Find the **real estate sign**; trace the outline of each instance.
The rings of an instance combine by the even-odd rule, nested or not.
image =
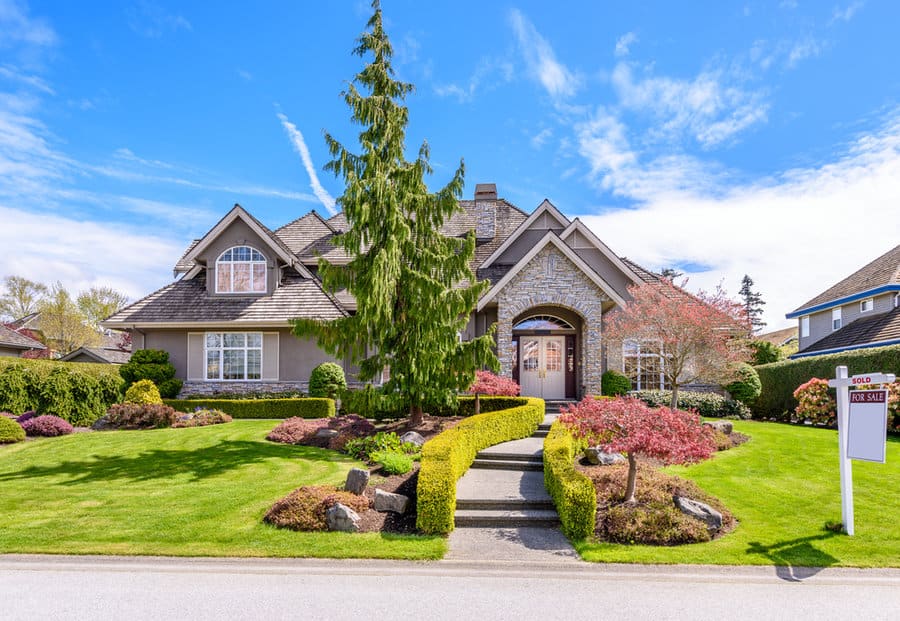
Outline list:
[[[847,457],[851,459],[870,461],[885,463],[888,402],[888,390],[854,390],[849,392],[849,408]]]

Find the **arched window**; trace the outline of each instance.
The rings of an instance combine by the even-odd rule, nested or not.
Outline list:
[[[266,293],[266,259],[260,252],[248,246],[235,246],[222,253],[216,261],[216,293]]]
[[[559,318],[549,315],[535,315],[527,318],[515,325],[513,329],[520,330],[557,330],[562,329],[569,330],[574,329],[569,323]]]

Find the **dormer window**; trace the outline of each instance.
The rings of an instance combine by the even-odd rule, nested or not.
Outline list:
[[[235,246],[222,253],[216,261],[216,293],[266,293],[267,259],[258,251],[248,246]]]

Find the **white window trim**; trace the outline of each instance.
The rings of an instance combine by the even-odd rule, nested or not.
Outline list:
[[[842,317],[841,306],[836,308],[832,309],[832,332],[842,329]]]
[[[800,337],[805,338],[809,337],[810,331],[810,315],[800,317]]]
[[[860,313],[871,312],[874,308],[874,298],[868,298],[860,301]],[[866,308],[866,304],[868,304],[868,308]]]
[[[646,388],[641,385],[641,360],[648,358],[655,358],[659,360],[660,367],[659,378],[659,389],[667,389],[667,381],[665,375],[665,355],[661,355],[656,353],[645,353],[639,341],[629,340],[622,344],[622,372],[627,375],[625,363],[626,358],[637,358],[637,367],[636,380],[634,380],[633,390],[656,389],[658,388]],[[626,355],[626,349],[629,343],[637,347],[637,355]]]
[[[894,294],[893,299],[893,307],[895,308],[900,307],[900,292]]]
[[[264,367],[264,333],[260,332],[243,332],[228,331],[224,332],[207,332],[203,333],[204,352],[203,355],[203,373],[204,381],[211,382],[262,382],[263,371]],[[245,354],[244,378],[234,379],[223,379],[224,367],[224,338],[225,334],[245,334],[245,344],[243,348],[235,347],[226,348],[232,350],[243,350]],[[221,346],[217,348],[220,353],[219,362],[219,378],[209,378],[207,335],[218,334],[220,338]],[[253,379],[247,379],[246,351],[260,350],[260,377]],[[246,337],[251,334],[258,334],[260,337],[260,344],[259,348],[246,346]]]
[[[215,290],[217,294],[228,295],[265,295],[268,291],[268,261],[263,253],[252,246],[245,244],[240,244],[228,248],[220,254],[215,263]],[[246,264],[250,266],[250,290],[246,291],[234,291],[234,266],[240,264]],[[221,258],[226,253],[237,248],[246,248],[250,249],[263,257],[262,261],[257,260],[243,261],[222,261]],[[225,263],[231,265],[229,286],[230,285],[231,290],[222,290],[220,286],[219,277],[219,263]],[[263,290],[257,291],[253,289],[254,279],[254,274],[253,265],[260,264],[266,266],[263,278]]]

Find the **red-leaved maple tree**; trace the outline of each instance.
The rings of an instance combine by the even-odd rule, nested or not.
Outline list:
[[[702,292],[692,295],[670,281],[664,279],[658,282],[629,287],[631,300],[607,318],[605,336],[608,346],[620,347],[627,342],[640,343],[641,352],[658,355],[662,362],[662,372],[672,391],[671,409],[677,408],[678,387],[699,380],[725,384],[734,379],[739,362],[745,361],[749,355],[745,337],[748,331],[746,315],[740,304],[730,299],[720,287],[712,295]]]
[[[520,386],[514,380],[497,375],[489,371],[484,370],[476,371],[476,379],[468,391],[475,394],[475,414],[480,414],[480,394],[492,396],[518,396],[520,392]]]
[[[597,446],[605,452],[626,454],[629,466],[624,502],[634,504],[638,456],[654,458],[666,464],[689,464],[709,458],[716,450],[713,429],[703,426],[699,416],[689,412],[664,407],[652,408],[640,400],[630,397],[598,400],[592,397],[588,397],[579,403],[569,407],[559,418],[575,437],[585,439],[593,446]]]

